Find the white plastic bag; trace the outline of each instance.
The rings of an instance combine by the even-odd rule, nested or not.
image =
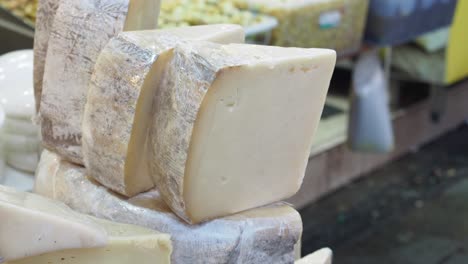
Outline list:
[[[353,77],[353,89],[351,101],[351,107],[348,132],[348,145],[354,151],[376,153],[384,153],[392,151],[394,147],[394,137],[390,110],[389,107],[389,99],[387,91],[388,84],[376,50],[372,50],[361,54],[355,66]]]

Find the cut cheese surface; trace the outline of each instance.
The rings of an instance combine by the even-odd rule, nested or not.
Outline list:
[[[3,218],[0,222],[0,255],[6,261],[18,259],[22,258],[65,249],[97,247],[103,246],[107,244],[107,236],[104,229],[92,222],[88,218],[73,211],[61,203],[50,200],[37,195],[20,192],[0,185],[0,214]]]
[[[146,143],[148,129],[151,118],[153,99],[161,73],[170,57],[172,48],[176,45],[178,38],[216,41],[222,43],[234,42],[239,43],[244,41],[243,27],[236,25],[210,25],[206,26],[189,27],[164,30],[125,32],[112,39],[102,52],[97,61],[89,88],[82,126],[84,160],[90,176],[94,178],[107,187],[119,193],[130,197],[136,194],[152,189],[154,184],[149,172],[149,160],[147,156]]]
[[[35,31],[34,42],[34,91],[36,111],[38,112],[39,110],[41,98],[45,63],[47,52],[50,33],[52,29],[53,23],[57,9],[61,0],[39,0],[38,3],[36,15]]]
[[[172,247],[169,235],[159,233],[155,231],[132,225],[121,224],[113,222],[92,218],[94,222],[103,228],[108,236],[108,242],[106,246],[97,248],[88,248],[70,249],[53,252],[9,262],[9,264],[97,264],[136,264],[169,264],[170,262]]]
[[[194,41],[180,43],[174,50],[174,56],[166,68],[155,97],[153,121],[150,133],[152,158],[151,173],[164,199],[177,215],[191,223],[197,223],[264,205],[290,197],[298,191],[303,179],[314,134],[319,122],[336,60],[336,54],[333,50],[285,48],[237,44],[225,45]]]
[[[135,224],[161,232],[170,234],[173,245],[172,263],[179,264],[191,263],[197,264],[240,263],[246,264],[269,263],[294,263],[294,246],[297,242],[302,231],[302,222],[299,214],[292,208],[280,203],[208,222],[201,225],[189,225],[173,214],[161,198],[157,191],[151,191],[137,196],[129,200],[123,199],[97,184],[87,179],[82,168],[58,160],[56,155],[45,151],[42,156],[40,165],[36,176],[38,181],[44,183],[48,182],[55,188],[48,188],[46,184],[36,185],[35,191],[64,202],[78,211],[114,221],[125,223]],[[55,171],[55,175],[48,174]]]
[[[296,261],[295,264],[332,264],[332,259],[333,253],[329,248],[325,248],[315,252],[301,259]]]
[[[123,30],[125,25],[132,29],[155,29],[159,12],[159,0],[103,0],[99,1],[89,0],[62,0],[57,10],[49,38],[43,81],[40,112],[41,130],[45,147],[60,154],[68,160],[75,163],[83,164],[81,149],[81,122],[86,101],[89,83],[96,60],[101,51],[111,38],[115,36]],[[148,8],[140,11],[140,6]]]

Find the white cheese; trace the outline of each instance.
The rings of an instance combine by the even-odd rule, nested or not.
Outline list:
[[[40,165],[36,175],[38,183],[35,191],[42,194],[62,201],[78,211],[114,221],[139,225],[171,235],[174,251],[171,259],[172,263],[179,264],[189,263],[196,264],[241,263],[245,264],[272,263],[278,264],[294,262],[294,247],[302,231],[302,222],[299,214],[292,208],[280,203],[208,222],[201,225],[190,225],[185,223],[172,212],[161,199],[157,191],[152,191],[137,196],[129,200],[124,199],[86,178],[84,173],[84,169],[59,160],[55,154],[45,151],[42,156]],[[47,187],[53,185],[53,188]]]
[[[332,257],[333,253],[330,249],[326,248],[315,252],[295,262],[295,264],[332,264]]]
[[[22,153],[27,153],[36,152],[38,155],[39,151],[40,141],[38,137],[28,136],[16,134],[16,133],[5,132],[0,135],[4,138],[5,144],[5,151],[9,152]]]
[[[102,0],[98,1],[90,0],[62,0],[56,12],[51,33],[49,37],[43,82],[40,110],[40,118],[43,141],[44,146],[59,153],[68,160],[79,164],[83,164],[81,149],[81,122],[86,100],[89,82],[97,58],[101,51],[111,38],[115,36],[125,28],[135,30],[156,28],[160,0]]]
[[[137,263],[141,264],[170,263],[172,247],[169,235],[160,233],[141,227],[102,220],[76,213],[61,203],[32,194],[24,193],[0,186],[0,211],[5,218],[0,223],[0,254],[8,264],[66,264],[70,263],[91,264],[97,263],[104,264],[130,264]]]
[[[125,32],[112,39],[103,50],[98,58],[90,85],[83,119],[82,134],[84,161],[90,175],[107,187],[119,193],[130,197],[136,194],[152,189],[154,184],[149,172],[149,160],[145,149],[148,129],[151,119],[151,114],[153,99],[159,77],[171,53],[172,48],[176,45],[177,37],[215,41],[223,43],[232,42],[244,42],[243,27],[236,25],[211,25],[207,26],[188,27],[165,30]]]
[[[169,235],[162,234],[146,229],[135,226],[119,224],[102,220],[95,220],[102,223],[106,230],[109,236],[109,242],[107,246],[99,248],[81,249],[72,249],[49,253],[6,263],[7,264],[102,264],[169,264],[170,262],[172,248]]]
[[[39,128],[35,123],[34,125],[31,119],[23,119],[11,118],[9,117],[5,119],[3,128],[5,133],[12,133],[23,136],[28,136],[35,137],[37,138],[39,134]]]
[[[42,90],[43,79],[45,63],[47,53],[49,37],[51,32],[56,11],[58,7],[61,0],[39,0],[37,6],[35,29],[34,42],[34,90],[36,111],[39,112]]]
[[[165,70],[155,97],[152,127],[150,134],[152,157],[151,173],[164,199],[177,215],[190,223],[197,223],[264,205],[290,197],[297,192],[302,183],[314,134],[320,119],[336,60],[336,54],[333,50],[285,48],[239,44],[223,45],[193,41],[180,43],[174,50],[174,55]]]
[[[107,245],[107,236],[104,229],[95,224],[84,216],[73,211],[61,203],[50,200],[37,195],[20,192],[0,185],[0,214],[3,218],[0,222],[0,256],[6,261],[8,261],[55,251],[66,249],[97,247]]]

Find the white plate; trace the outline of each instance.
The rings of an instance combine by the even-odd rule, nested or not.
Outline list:
[[[12,168],[8,166],[7,165],[3,173],[3,180],[2,184],[8,186],[15,188],[22,191],[31,191],[33,190],[34,182],[34,175],[31,173],[26,173]]]

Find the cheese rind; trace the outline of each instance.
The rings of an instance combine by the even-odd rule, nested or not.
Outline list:
[[[62,204],[33,194],[23,193],[7,187],[0,186],[0,215],[2,215],[2,221],[0,221],[0,255],[7,261],[18,259],[22,258],[65,249],[97,247],[103,246],[107,244],[107,236],[104,230],[84,216],[74,212],[69,208]]]
[[[107,187],[119,193],[130,197],[136,194],[152,189],[154,184],[149,172],[149,161],[145,148],[148,128],[151,121],[152,104],[158,79],[179,37],[186,39],[197,39],[224,42],[244,42],[244,36],[242,27],[237,25],[212,25],[208,26],[189,27],[165,30],[125,32],[114,38],[106,46],[101,53],[97,61],[89,88],[82,126],[84,161],[88,170],[88,174]]]
[[[61,161],[57,172],[53,177],[49,177],[42,182],[49,182],[54,185],[54,189],[48,188],[42,190],[37,185],[35,191],[64,202],[79,212],[85,213],[118,222],[135,224],[170,234],[172,239],[174,251],[171,259],[173,263],[213,264],[222,263],[242,263],[246,264],[267,263],[294,263],[294,247],[302,231],[302,222],[299,214],[292,208],[280,203],[205,223],[201,225],[192,226],[180,220],[166,205],[157,191],[151,191],[137,196],[128,200],[122,198],[86,178],[84,169]],[[48,176],[41,172],[49,167],[52,173],[57,165],[55,154],[45,152],[42,157],[37,177]],[[49,159],[44,159],[44,155],[48,155]]]
[[[40,114],[42,128],[43,143],[45,147],[58,153],[71,162],[83,164],[81,149],[81,122],[85,105],[89,82],[97,58],[101,51],[111,38],[123,30],[125,24],[134,21],[138,17],[129,17],[129,8],[133,9],[132,5],[142,4],[137,0],[103,0],[99,1],[87,0],[62,0],[56,12],[52,30],[49,39],[46,60],[41,101]],[[151,20],[154,24],[152,28],[156,28],[157,17],[160,10],[153,10]],[[159,0],[148,0],[142,5],[158,6]],[[136,23],[141,26],[148,27],[148,23]],[[134,16],[140,12],[132,12]]]
[[[49,36],[51,31],[56,11],[58,7],[61,0],[40,0],[37,7],[34,42],[34,91],[36,107],[36,111],[39,112],[41,98],[45,63],[48,47]]]
[[[314,134],[318,125],[336,60],[336,54],[333,50],[285,48],[234,44],[224,46],[200,42],[181,42],[174,51],[173,58],[166,68],[155,97],[153,122],[150,134],[152,156],[151,172],[163,198],[176,214],[189,223],[197,223],[264,205],[290,197],[299,190],[304,175]]]
[[[328,248],[324,248],[309,255],[301,259],[296,261],[295,264],[332,264],[332,262],[333,252]]]

